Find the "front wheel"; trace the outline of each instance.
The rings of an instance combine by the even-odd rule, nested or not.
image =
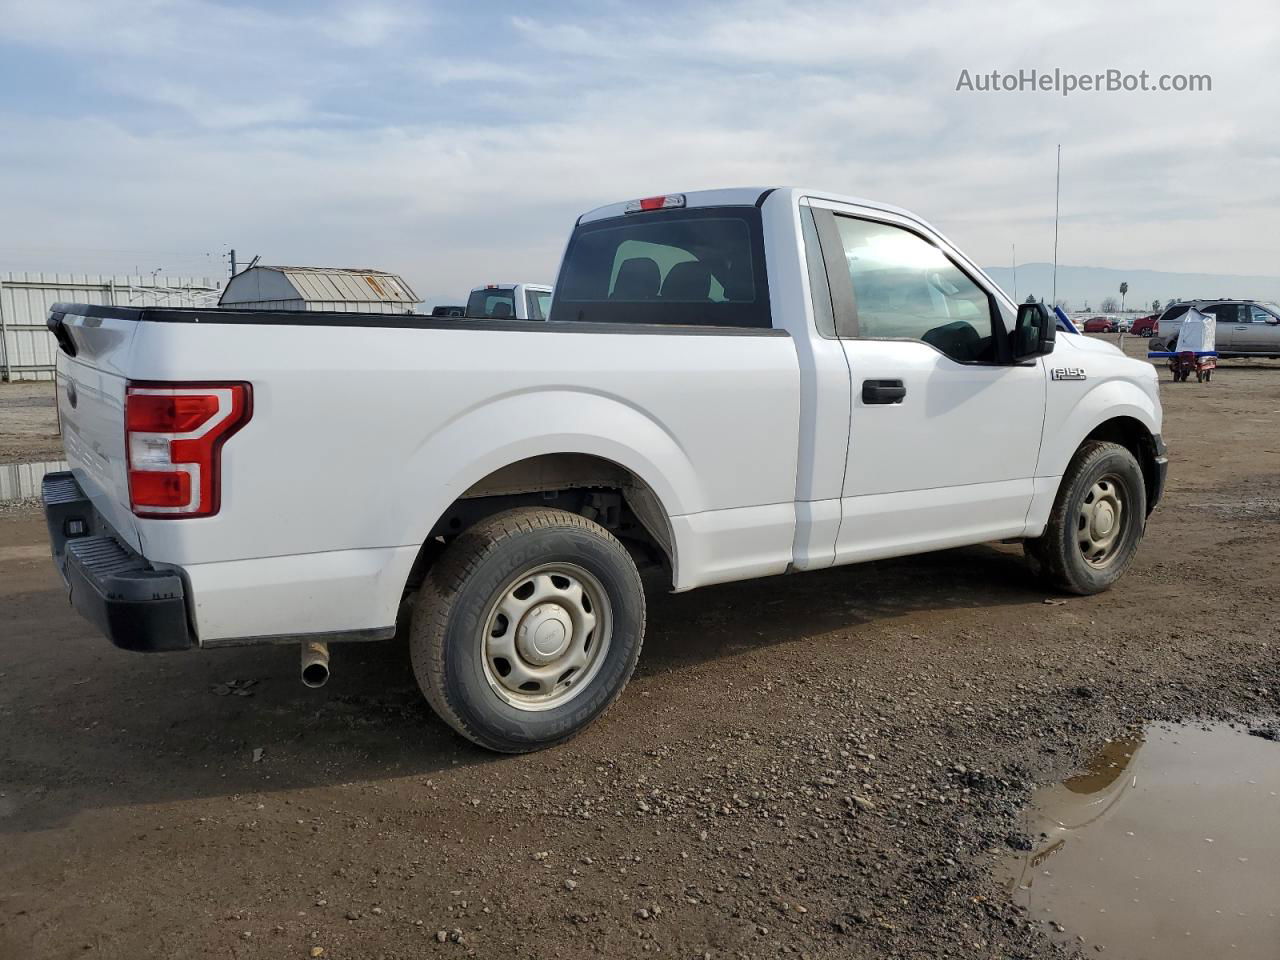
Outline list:
[[[1144,533],[1146,516],[1146,488],[1141,468],[1131,452],[1119,444],[1091,440],[1080,447],[1065,473],[1048,523],[1042,536],[1024,543],[1028,557],[1043,579],[1056,589],[1085,596],[1108,589],[1129,567]]]
[[[639,574],[627,550],[606,529],[581,516],[559,510],[531,507],[509,510],[483,520],[460,535],[430,570],[418,594],[410,642],[413,668],[420,687],[436,713],[461,734],[486,749],[508,753],[528,752],[563,742],[582,730],[620,695],[634,669],[642,646],[646,606]]]

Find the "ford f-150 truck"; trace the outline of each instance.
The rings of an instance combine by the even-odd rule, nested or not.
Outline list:
[[[1155,369],[1095,339],[1059,332],[1041,304],[1015,305],[984,272],[923,220],[892,206],[800,188],[677,193],[603,207],[580,217],[566,246],[547,322],[311,313],[56,305],[48,322],[60,344],[56,390],[70,471],[46,476],[43,493],[54,555],[75,607],[120,647],[148,652],[287,642],[302,647],[304,681],[326,679],[330,642],[386,640],[404,625],[419,686],[436,711],[461,734],[494,751],[523,752],[567,740],[618,698],[640,655],[647,608],[639,570],[647,567],[674,591],[998,540],[1017,540],[1051,587],[1084,595],[1108,588],[1130,564],[1161,491],[1167,466]]]

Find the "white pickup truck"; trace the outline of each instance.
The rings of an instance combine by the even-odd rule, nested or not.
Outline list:
[[[494,751],[522,752],[566,740],[620,695],[638,659],[646,623],[640,567],[650,567],[673,591],[997,540],[1020,540],[1050,586],[1083,594],[1108,588],[1131,563],[1167,471],[1155,369],[1097,340],[1058,332],[1041,305],[1016,306],[982,271],[925,222],[902,209],[813,190],[774,187],[668,195],[603,207],[581,216],[568,242],[547,322],[271,312],[56,305],[48,323],[59,341],[58,400],[70,471],[45,477],[44,496],[54,554],[75,606],[121,648],[160,651],[260,643],[299,643],[307,682],[326,679],[329,642],[385,640],[406,623],[416,678],[435,711],[463,735]]]

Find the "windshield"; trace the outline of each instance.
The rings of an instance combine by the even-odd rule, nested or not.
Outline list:
[[[514,294],[514,288],[482,288],[473,291],[468,299],[465,315],[470,318],[512,319],[516,317]]]
[[[723,207],[633,214],[579,225],[571,238],[557,284],[550,320],[559,321],[761,327],[771,326],[759,212],[755,207]]]

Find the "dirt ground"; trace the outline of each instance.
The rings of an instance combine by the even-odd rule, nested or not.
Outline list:
[[[23,381],[10,383],[0,382],[0,464],[8,462],[33,462],[62,459],[62,442],[57,430],[57,418],[54,394],[54,384],[50,381]]]
[[[1016,545],[996,545],[651,598],[649,635],[636,678],[611,712],[570,745],[522,758],[493,757],[462,742],[431,714],[414,687],[402,642],[334,648],[334,680],[320,692],[302,688],[292,647],[141,656],[113,649],[69,609],[46,553],[43,520],[27,509],[0,518],[0,958],[136,958],[709,957],[1044,957],[1094,949],[1011,906],[993,867],[1023,845],[1016,815],[1035,784],[1060,779],[1103,741],[1146,719],[1228,718],[1280,712],[1276,588],[1280,565],[1280,362],[1226,362],[1210,385],[1162,383],[1172,474],[1135,565],[1113,591],[1095,598],[1051,598],[1028,577]]]

